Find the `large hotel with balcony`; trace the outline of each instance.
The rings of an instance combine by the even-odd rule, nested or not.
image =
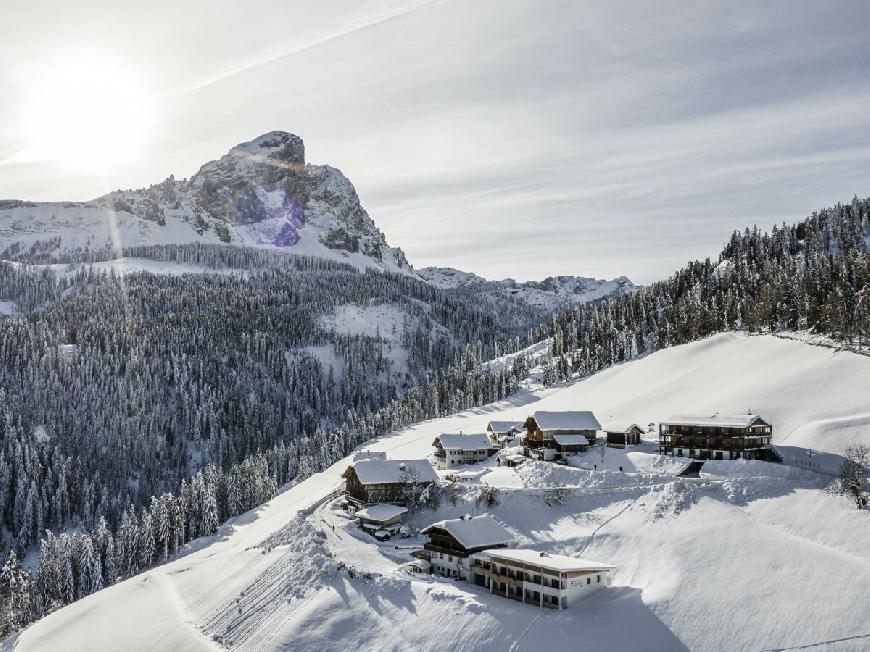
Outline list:
[[[659,424],[659,453],[674,456],[681,456],[704,460],[719,460],[752,459],[774,461],[778,458],[771,445],[772,426],[760,417],[752,414],[732,416],[716,414],[712,416],[681,416],[672,418]]]

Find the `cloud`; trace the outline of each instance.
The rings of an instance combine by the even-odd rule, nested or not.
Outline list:
[[[339,17],[336,23],[298,35],[286,41],[256,53],[237,63],[199,78],[184,88],[182,92],[192,92],[261,67],[306,50],[323,45],[335,40],[413,12],[439,0],[369,0],[348,14]]]

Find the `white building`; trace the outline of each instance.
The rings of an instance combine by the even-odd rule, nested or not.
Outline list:
[[[442,434],[434,439],[436,467],[441,470],[451,469],[458,466],[475,463],[486,459],[498,450],[485,434],[468,435],[456,434]]]
[[[490,421],[487,426],[486,430],[491,442],[500,448],[504,448],[515,439],[517,435],[521,434],[524,430],[522,421]]]
[[[564,608],[584,597],[612,584],[610,574],[615,568],[611,565],[585,559],[546,553],[529,549],[517,549],[502,548],[481,551],[470,556],[470,578],[474,584],[488,588],[494,594],[535,605],[552,608]]]
[[[469,556],[486,549],[494,549],[512,543],[514,538],[500,523],[490,516],[480,516],[446,520],[435,523],[424,529],[421,534],[428,536],[429,540],[424,546],[424,551],[428,552],[432,572],[448,577],[453,577],[465,580],[469,580]]]

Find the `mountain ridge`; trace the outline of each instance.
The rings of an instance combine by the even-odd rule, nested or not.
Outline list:
[[[510,279],[491,282],[476,275],[445,267],[414,270],[401,248],[392,247],[362,205],[353,185],[341,171],[331,166],[306,163],[304,139],[286,131],[272,131],[234,146],[220,158],[204,163],[192,177],[180,180],[171,175],[157,184],[134,190],[115,190],[86,202],[33,202],[22,200],[0,200],[0,258],[29,262],[90,261],[122,258],[124,248],[146,245],[219,244],[265,249],[346,262],[361,270],[373,269],[418,277],[440,290],[465,291],[471,288],[486,299],[516,299],[538,310],[554,311],[634,289],[633,283],[623,276],[609,281],[584,277],[562,276],[520,283]]]
[[[134,190],[117,190],[87,202],[32,202],[17,200],[0,201],[0,244],[6,245],[3,257],[12,258],[23,254],[62,255],[104,250],[117,255],[124,246],[191,243],[228,244],[286,251],[347,262],[360,269],[375,268],[383,271],[414,274],[402,250],[388,245],[383,234],[365,211],[351,182],[340,170],[329,166],[306,163],[303,139],[287,132],[273,131],[232,147],[224,157],[204,164],[192,177],[180,181],[171,176],[156,185]]]

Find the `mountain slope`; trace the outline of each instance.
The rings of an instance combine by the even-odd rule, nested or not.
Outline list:
[[[271,132],[232,148],[225,156],[205,164],[191,179],[179,181],[171,177],[146,189],[117,191],[85,203],[37,203],[12,200],[0,202],[0,249],[5,249],[3,257],[44,263],[87,255],[96,260],[116,257],[123,247],[161,244],[220,243],[280,250],[347,262],[361,269],[372,267],[392,272],[412,273],[402,251],[390,247],[362,206],[352,184],[340,171],[330,166],[306,164],[302,139],[286,132]]]
[[[572,276],[549,277],[541,281],[518,282],[510,278],[499,281],[491,281],[468,272],[444,267],[429,267],[417,270],[418,275],[436,288],[455,293],[476,294],[504,299],[512,298],[547,312],[570,308],[575,306],[631,291],[634,287],[631,281],[624,276],[609,280]]]
[[[338,649],[505,650],[563,649],[582,641],[592,649],[776,649],[816,645],[823,649],[858,650],[867,644],[865,600],[870,587],[870,555],[863,543],[870,534],[870,524],[845,498],[822,491],[818,476],[783,465],[759,463],[717,463],[700,481],[678,479],[656,461],[653,445],[627,452],[609,451],[604,463],[594,453],[577,468],[540,464],[523,471],[482,467],[480,482],[500,487],[499,503],[488,509],[474,499],[477,486],[470,484],[454,507],[445,501],[436,513],[421,511],[413,524],[488,510],[508,524],[523,543],[548,551],[582,555],[616,564],[614,587],[564,611],[552,612],[490,595],[468,584],[394,571],[396,551],[359,539],[325,507],[305,521],[293,517],[338,486],[345,460],[287,490],[267,504],[232,521],[213,536],[192,543],[186,556],[81,600],[35,623],[18,638],[16,650],[91,649]],[[398,460],[430,454],[432,437],[441,432],[481,430],[489,419],[518,419],[537,409],[592,409],[603,420],[659,421],[673,412],[751,409],[773,421],[775,442],[837,453],[852,438],[866,438],[870,412],[870,358],[772,337],[726,334],[661,351],[564,386],[524,391],[507,401],[420,424],[374,441],[370,447]],[[553,481],[575,487],[563,504],[548,505],[541,499]]]

